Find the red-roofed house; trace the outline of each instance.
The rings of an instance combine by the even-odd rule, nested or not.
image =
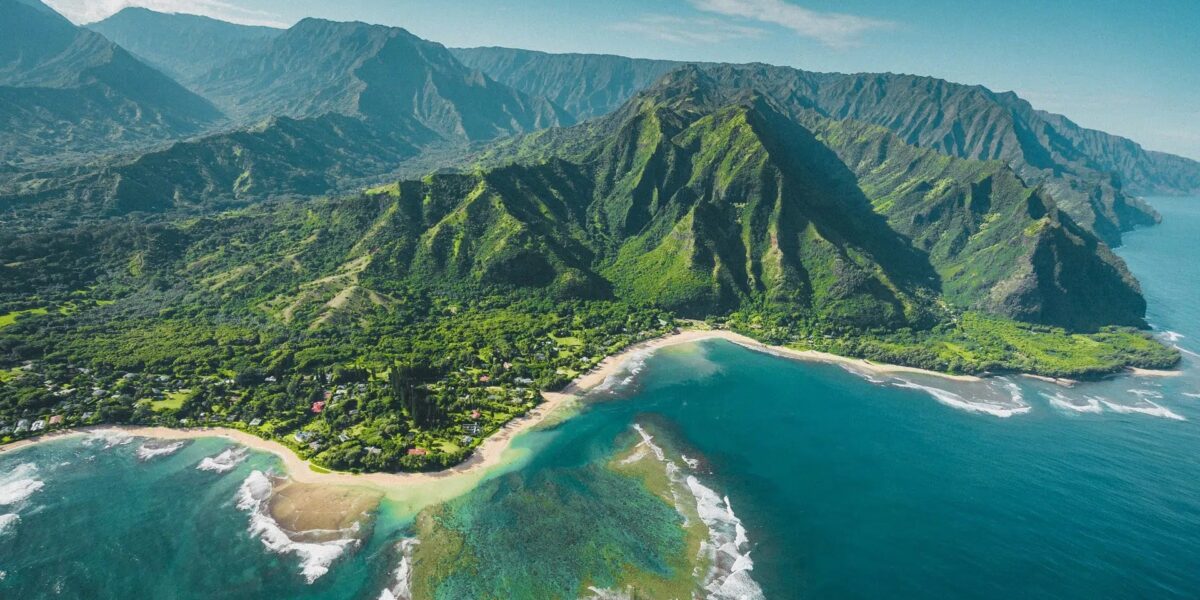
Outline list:
[[[412,456],[423,456],[427,455],[427,450],[423,448],[412,448],[407,451],[407,455]]]
[[[311,409],[314,414],[318,414],[322,413],[325,407],[326,402],[322,401],[318,401],[313,403]]]
[[[479,410],[473,410],[470,415],[472,420],[477,420],[481,418],[481,414]]]

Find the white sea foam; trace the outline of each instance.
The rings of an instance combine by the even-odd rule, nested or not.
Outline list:
[[[632,596],[630,593],[604,588],[598,588],[594,586],[589,586],[588,590],[592,594],[587,596],[582,597],[582,600],[632,600]]]
[[[195,467],[200,470],[211,471],[219,473],[225,473],[233,469],[248,457],[248,449],[239,446],[229,448],[215,456],[205,458]]]
[[[1185,392],[1181,394],[1186,397],[1196,399],[1200,399],[1200,393],[1197,393]]]
[[[642,439],[637,452],[649,451],[659,462],[663,463],[666,475],[670,481],[676,484],[682,484],[684,480],[679,466],[673,461],[667,458],[663,449],[653,442],[653,438],[639,423],[632,426]],[[686,514],[682,509],[681,500],[678,489],[679,485],[671,485],[670,489],[676,509],[684,517],[686,526]]]
[[[749,541],[743,525],[732,509],[728,497],[723,497],[704,485],[695,476],[687,476],[686,484],[696,500],[698,515],[708,528],[710,538],[702,544],[701,552],[707,555],[712,562],[713,567],[704,582],[704,587],[708,592],[708,598],[716,600],[750,600],[764,598],[762,590],[749,574],[753,568],[753,562],[750,556]]]
[[[182,448],[187,443],[182,441],[161,445],[153,443],[148,443],[144,444],[137,449],[136,453],[139,459],[143,461],[147,461],[161,456],[165,456],[173,454]]]
[[[412,568],[412,557],[414,548],[420,541],[416,538],[407,538],[399,542],[398,549],[401,556],[399,564],[393,574],[394,582],[392,588],[386,588],[382,591],[379,600],[412,600],[411,582]]]
[[[837,365],[845,371],[861,378],[871,383],[878,384],[882,384],[888,382],[884,379],[882,379],[864,370],[856,368],[849,364],[838,362]]]
[[[696,504],[696,513],[709,531],[709,539],[701,544],[700,556],[706,556],[713,567],[704,575],[703,585],[708,592],[707,598],[714,600],[755,600],[763,598],[762,591],[749,575],[754,565],[750,557],[748,533],[732,509],[728,497],[723,498],[700,482],[695,476],[685,475],[677,464],[667,456],[662,448],[653,442],[654,438],[638,423],[632,426],[642,439],[639,451],[647,450],[659,461],[663,463],[668,477],[673,484],[671,490],[677,510],[684,516],[686,525],[687,513],[682,508],[681,487],[686,487]],[[603,589],[589,588],[595,595],[590,598],[601,600],[628,598],[621,592]],[[682,457],[693,470],[698,464],[698,460]]]
[[[1182,421],[1186,421],[1186,418],[1150,400],[1142,399],[1138,404],[1132,405],[1124,405],[1111,402],[1104,400],[1103,402],[1111,411],[1123,414],[1130,414],[1134,413],[1163,418]]]
[[[1176,342],[1187,337],[1182,334],[1172,331],[1165,331],[1161,333],[1163,338],[1169,342]]]
[[[358,539],[344,539],[321,543],[297,542],[269,515],[268,504],[273,491],[273,484],[263,472],[255,470],[251,473],[240,487],[237,497],[237,507],[250,513],[250,524],[249,531],[252,537],[258,537],[269,551],[281,554],[294,554],[300,559],[300,573],[309,585],[326,574],[333,562],[343,554],[347,548],[357,544]]]
[[[680,457],[683,462],[691,469],[694,470],[698,469],[700,464],[698,459],[691,458],[685,455],[681,454]]]
[[[1080,413],[1099,413],[1103,412],[1103,408],[1101,404],[1101,399],[1096,397],[1084,396],[1082,404],[1076,399],[1067,396],[1062,392],[1056,392],[1052,394],[1041,392],[1039,393],[1054,406],[1058,408]]]
[[[602,383],[595,388],[596,391],[611,391],[626,387],[632,383],[644,368],[647,360],[653,353],[649,350],[640,350],[630,354],[617,370],[606,377]]]
[[[5,534],[9,529],[17,524],[20,520],[19,515],[14,513],[0,515],[0,535]]]
[[[44,487],[44,482],[35,478],[39,468],[34,463],[23,463],[14,468],[11,472],[0,477],[0,506],[8,506],[15,505],[24,501]]]
[[[1151,399],[1162,399],[1164,395],[1160,392],[1155,390],[1141,389],[1130,389],[1127,391],[1142,400]]]
[[[1011,392],[1016,390],[1007,404],[995,401],[981,399],[972,401],[959,394],[939,388],[919,384],[907,379],[898,378],[890,384],[902,388],[924,391],[942,404],[953,408],[970,412],[987,414],[998,417],[1005,418],[1020,414],[1028,413],[1032,407],[1023,401],[1019,388],[1014,383],[1009,382]]]
[[[101,445],[103,449],[110,449],[114,447],[128,444],[133,441],[133,436],[126,432],[118,429],[100,429],[90,431],[84,441],[84,443],[90,446]]]

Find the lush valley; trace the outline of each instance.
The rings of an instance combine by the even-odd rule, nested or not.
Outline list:
[[[682,65],[610,57],[537,55],[499,49],[450,50],[396,28],[308,19],[283,32],[203,22],[223,43],[219,52],[199,37],[158,42],[186,17],[127,11],[95,26],[181,80],[231,119],[228,129],[84,165],[9,170],[0,189],[0,428],[8,436],[19,422],[57,415],[64,425],[105,422],[226,425],[282,440],[328,468],[369,470],[434,469],[461,461],[486,436],[625,345],[672,331],[684,318],[727,327],[769,342],[955,373],[1023,372],[1093,379],[1131,367],[1170,368],[1180,356],[1144,333],[1146,304],[1137,281],[1109,247],[1129,227],[1153,224],[1157,215],[1123,188],[1187,189],[1189,164],[1039,112],[1015,96],[923,77],[819,74],[765,65]],[[1184,175],[1168,180],[1157,165],[1169,163]],[[104,39],[63,22],[76,37]]]

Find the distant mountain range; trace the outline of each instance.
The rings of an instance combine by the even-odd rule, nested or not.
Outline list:
[[[131,7],[122,10],[106,19],[86,26],[125,48],[139,58],[187,86],[214,69],[234,60],[257,53],[274,38],[284,33],[282,29],[234,24],[207,17],[183,14],[165,14],[138,7]]]
[[[0,0],[0,132],[0,164],[15,168],[29,161],[95,156],[119,150],[148,146],[197,133],[219,121],[222,115],[210,102],[191,92],[167,76],[139,61],[128,52],[99,34],[75,26],[37,1]]]
[[[480,286],[531,287],[569,298],[618,298],[700,317],[752,306],[798,311],[816,321],[862,328],[926,327],[945,320],[953,307],[1077,329],[1141,324],[1146,308],[1136,281],[1109,248],[1131,227],[1156,223],[1157,214],[1132,194],[1200,192],[1200,162],[1144,150],[1132,141],[1077,126],[1064,117],[1039,111],[1014,94],[910,75],[817,73],[766,65],[691,64],[597,55],[556,55],[500,48],[449,49],[394,27],[306,19],[286,30],[240,26],[198,17],[129,9],[82,30],[35,3],[0,0],[0,95],[8,141],[0,145],[11,161],[60,161],[62,166],[0,170],[0,203],[22,227],[37,229],[142,213],[200,214],[274,198],[319,196],[348,190],[405,168],[434,174],[358,198],[323,204],[329,218],[363,226],[339,232],[338,245],[355,247],[369,274]],[[71,158],[94,157],[107,146],[123,151],[85,163]]]

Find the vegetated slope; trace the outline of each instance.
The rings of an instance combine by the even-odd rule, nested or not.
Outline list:
[[[0,162],[13,165],[61,160],[144,146],[199,133],[222,117],[212,105],[95,32],[78,28],[37,1],[0,0],[0,133]]]
[[[529,97],[462,65],[443,46],[417,37],[400,28],[305,18],[258,52],[218,67],[195,82],[201,93],[238,117],[254,119],[269,116],[313,117],[332,112],[380,121],[400,119],[413,120],[442,135],[477,140],[562,124],[567,115],[542,98]]]
[[[544,145],[535,153],[530,138],[512,143],[528,153],[517,163],[486,168],[470,174],[438,174],[322,205],[319,220],[339,225],[304,244],[311,252],[336,239],[341,248],[328,263],[340,267],[313,279],[335,278],[348,300],[387,296],[396,281],[452,289],[526,289],[560,298],[608,298],[660,307],[688,316],[718,315],[746,307],[854,329],[927,327],[963,310],[977,310],[1031,322],[1085,329],[1114,324],[1140,325],[1146,308],[1135,280],[1101,241],[1062,212],[1041,189],[1028,187],[1002,162],[958,159],[910,146],[885,129],[861,123],[813,117],[807,127],[784,114],[770,99],[751,93],[726,102],[719,83],[698,70],[679,72],[603,120],[530,136]],[[279,257],[264,252],[265,262],[240,271],[233,281],[285,268]],[[287,314],[305,313],[302,301]],[[317,293],[318,306],[331,299]]]
[[[1139,325],[1146,306],[1138,284],[1121,259],[1104,244],[1059,209],[1043,188],[1028,188],[1003,162],[956,159],[930,150],[909,146],[882,128],[851,121],[825,121],[814,126],[820,140],[831,147],[854,171],[864,192],[889,223],[926,254],[939,273],[942,294],[953,304],[1030,322],[1056,324],[1075,329],[1091,329],[1104,325]]]
[[[960,85],[932,78],[889,74],[850,74],[814,73],[784,67],[702,64],[731,84],[755,86],[787,108],[807,108],[832,118],[853,118],[888,127],[909,143],[964,158],[1006,161],[1025,178],[1055,183],[1060,202],[1082,222],[1114,242],[1122,229],[1153,222],[1153,212],[1129,197],[1129,193],[1193,193],[1200,188],[1200,162],[1147,150],[1127,139],[1080,127],[1063,116],[1037,111],[1013,93],[996,93],[979,86]],[[455,51],[464,61],[527,93],[562,99],[567,107],[582,106],[576,116],[589,116],[616,109],[620,102],[654,79],[650,73],[661,74],[682,64],[602,55],[551,54],[502,48],[474,48]],[[589,104],[569,103],[575,93],[604,102]],[[588,65],[589,71],[576,71],[576,65]]]
[[[92,168],[53,171],[13,176],[0,193],[0,206],[32,210],[35,216],[74,214],[82,216],[114,215],[133,210],[159,211],[181,206],[204,207],[281,195],[320,195],[393,170],[400,162],[434,146],[464,144],[558,124],[561,112],[545,101],[532,99],[459,64],[442,46],[421,40],[401,29],[307,19],[278,37],[264,51],[216,70],[207,79],[230,106],[244,116],[258,113],[275,115],[254,126],[183,142],[139,156],[116,159]]]
[[[128,7],[101,21],[85,26],[103,35],[140,58],[186,85],[216,67],[236,59],[258,52],[284,31],[276,28],[235,24],[198,15],[162,13],[139,7]]]
[[[686,115],[711,115],[732,106],[753,107],[753,137],[735,126],[708,135],[704,147],[732,160],[752,161],[757,147],[741,147],[742,139],[757,139],[775,161],[782,161],[807,145],[807,156],[828,153],[819,168],[774,161],[788,179],[820,197],[855,197],[887,220],[887,234],[860,228],[839,237],[855,244],[876,244],[898,233],[919,255],[879,246],[866,256],[884,257],[881,271],[897,281],[915,281],[898,275],[904,266],[936,270],[936,282],[925,285],[957,307],[978,309],[1028,321],[1089,328],[1103,324],[1140,324],[1146,307],[1135,279],[1105,244],[1063,212],[1043,187],[1030,188],[1003,162],[958,159],[907,144],[886,129],[859,122],[833,120],[808,112],[790,118],[773,100],[747,88],[732,90],[705,70],[692,67],[675,71],[612,115],[571,128],[543,131],[499,144],[481,162],[485,165],[513,161],[536,164],[560,158],[593,167],[618,195],[636,232],[648,222],[640,206],[662,206],[669,177],[676,177],[677,151],[670,149],[696,138],[662,129]],[[776,220],[756,221],[758,202],[779,192],[771,186],[737,186],[738,182],[771,180],[763,174],[732,176],[726,167],[713,191],[696,192],[703,198],[732,197],[739,209],[721,214],[713,222],[737,223],[752,235],[778,235]],[[826,204],[825,220],[843,224],[868,222],[844,204]],[[772,297],[759,277],[746,277],[740,297]],[[630,129],[646,126],[638,143],[619,144]],[[634,273],[656,273],[644,255]],[[603,161],[596,148],[625,148]],[[646,179],[646,173],[671,173],[662,183]],[[764,272],[752,259],[743,272],[753,274]],[[639,178],[623,175],[613,164],[623,164]],[[620,284],[622,269],[609,271]],[[667,106],[676,116],[658,115]],[[734,162],[746,170],[750,162]],[[674,142],[659,148],[661,139]],[[809,199],[805,206],[822,206]],[[644,156],[644,166],[633,160]]]
[[[608,114],[620,106],[638,92],[649,87],[664,74],[686,63],[675,61],[627,58],[622,56],[593,54],[551,54],[535,51],[497,47],[452,48],[451,52],[465,65],[482,71],[493,78],[527,94],[549,99],[580,121]]]

